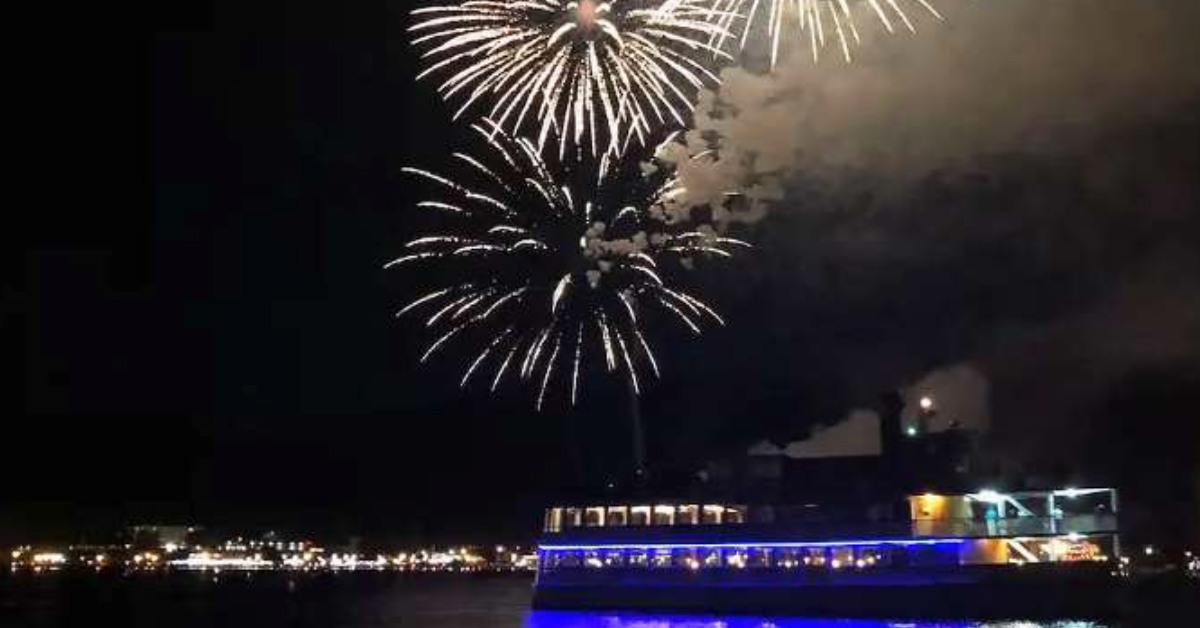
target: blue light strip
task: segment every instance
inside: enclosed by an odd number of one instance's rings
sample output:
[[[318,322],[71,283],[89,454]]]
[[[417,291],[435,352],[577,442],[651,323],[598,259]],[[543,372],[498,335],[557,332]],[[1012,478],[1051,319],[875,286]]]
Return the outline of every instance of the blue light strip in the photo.
[[[641,549],[744,549],[767,548],[792,548],[796,549],[833,547],[895,545],[900,546],[921,546],[964,543],[966,539],[882,539],[880,540],[865,540],[814,542],[759,542],[737,543],[647,543],[643,544],[631,543],[598,544],[586,545],[539,545],[539,551],[597,550],[620,549],[624,550]]]

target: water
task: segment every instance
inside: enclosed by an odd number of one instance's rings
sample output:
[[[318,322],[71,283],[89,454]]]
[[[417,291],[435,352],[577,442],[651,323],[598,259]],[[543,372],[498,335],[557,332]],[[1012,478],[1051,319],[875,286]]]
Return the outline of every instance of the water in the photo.
[[[658,616],[646,616],[642,617],[605,614],[575,613],[546,613],[536,612],[531,614],[523,628],[1102,628],[1101,623],[1072,621],[1052,622],[988,622],[984,623],[962,622],[930,622],[780,618],[721,618]]]
[[[609,613],[530,612],[531,581],[522,577],[407,577],[385,574],[353,574],[294,579],[278,574],[203,576],[196,574],[176,574],[137,578],[56,575],[0,580],[0,627],[9,628],[89,627],[178,628],[871,628],[1127,628],[1119,625],[1088,622],[903,622],[782,618],[662,616]]]

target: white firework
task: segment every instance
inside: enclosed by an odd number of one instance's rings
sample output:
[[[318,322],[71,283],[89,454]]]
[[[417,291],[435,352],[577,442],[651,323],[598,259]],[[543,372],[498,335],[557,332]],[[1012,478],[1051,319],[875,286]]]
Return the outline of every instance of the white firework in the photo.
[[[900,27],[916,32],[907,7],[918,7],[940,20],[942,16],[928,0],[707,0],[714,21],[721,26],[724,35],[718,34],[709,42],[719,46],[732,42],[744,49],[754,28],[764,20],[771,53],[771,66],[775,66],[778,60],[781,43],[788,36],[787,29],[796,28],[795,32],[811,49],[814,60],[818,58],[821,49],[829,42],[836,42],[847,62],[851,61],[851,47],[861,42],[855,22],[855,10],[861,7],[868,9],[890,34]],[[683,0],[666,0],[665,11]]]
[[[486,156],[457,155],[469,176],[453,179],[417,169],[404,170],[430,182],[442,192],[438,200],[419,205],[443,214],[448,224],[445,232],[414,238],[386,268],[418,267],[437,284],[398,311],[397,316],[421,314],[435,337],[421,358],[423,362],[455,345],[474,346],[460,384],[465,387],[487,370],[493,391],[508,379],[534,382],[540,410],[553,383],[566,384],[572,405],[578,397],[583,363],[596,359],[608,372],[623,373],[636,393],[641,391],[640,369],[648,367],[657,377],[659,366],[642,327],[644,320],[670,319],[698,334],[707,323],[725,324],[710,306],[669,279],[683,259],[724,258],[747,243],[702,230],[685,230],[656,223],[653,209],[677,190],[674,180],[654,186],[645,181],[601,176],[596,183],[572,186],[555,176],[533,141],[508,135],[489,119],[473,127],[489,146]]]
[[[668,7],[644,0],[472,0],[413,10],[415,22],[409,29],[426,65],[418,78],[442,76],[438,89],[444,98],[457,104],[456,118],[477,107],[501,128],[515,134],[533,130],[540,150],[556,138],[560,159],[570,146],[587,148],[592,155],[622,152],[632,140],[645,146],[656,127],[668,124],[686,126],[695,90],[720,82],[704,62],[729,55],[718,46],[727,35],[719,11],[708,5],[713,0],[671,0]]]

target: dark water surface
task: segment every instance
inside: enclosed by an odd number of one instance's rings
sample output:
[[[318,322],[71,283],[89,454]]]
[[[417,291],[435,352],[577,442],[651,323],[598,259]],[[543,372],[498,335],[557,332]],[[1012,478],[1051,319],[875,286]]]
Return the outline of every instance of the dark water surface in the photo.
[[[198,574],[141,577],[62,575],[0,579],[0,626],[6,628],[77,626],[98,628],[112,626],[168,628],[677,628],[1127,628],[1121,625],[1071,621],[1051,622],[903,622],[781,618],[656,616],[613,613],[530,612],[531,579],[517,576],[408,576],[360,573],[297,578],[276,574],[203,576]]]

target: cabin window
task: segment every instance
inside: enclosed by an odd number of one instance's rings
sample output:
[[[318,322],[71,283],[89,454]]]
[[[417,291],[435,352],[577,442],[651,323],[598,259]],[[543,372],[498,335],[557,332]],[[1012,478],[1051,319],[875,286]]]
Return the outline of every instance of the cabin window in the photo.
[[[577,552],[571,551],[567,551],[558,554],[557,566],[561,568],[575,568],[581,566],[581,555]]]
[[[757,506],[749,508],[749,522],[756,523],[770,524],[775,522],[775,509],[771,506]]]
[[[853,548],[847,547],[839,547],[831,549],[830,553],[829,564],[834,569],[853,567],[855,559]]]
[[[545,526],[545,530],[552,533],[561,532],[563,520],[563,508],[552,508],[547,510]]]
[[[563,527],[568,528],[575,528],[582,527],[583,519],[583,510],[576,508],[566,508],[564,511]]]
[[[855,562],[856,567],[861,568],[868,568],[877,566],[884,562],[883,557],[883,552],[877,548],[864,548],[859,551],[858,556]]]
[[[677,508],[675,523],[678,525],[695,525],[699,524],[699,507],[695,505],[684,505]]]
[[[589,551],[584,553],[584,565],[589,568],[599,568],[603,566],[603,562],[598,552],[594,551]]]
[[[732,506],[726,508],[723,514],[723,523],[730,524],[741,524],[745,523],[747,506]]]
[[[765,548],[757,548],[749,550],[747,562],[749,567],[756,568],[769,568],[772,564],[772,550]]]
[[[672,562],[674,567],[682,569],[697,569],[701,564],[696,551],[691,549],[677,549],[673,551]]]
[[[666,505],[659,505],[654,507],[654,516],[653,521],[654,525],[671,526],[675,524],[675,510],[674,506]]]
[[[586,510],[586,527],[605,527],[605,507],[593,507]]]
[[[609,507],[606,516],[606,525],[610,527],[623,527],[628,525],[629,511],[628,507],[622,506],[616,507]]]
[[[646,526],[651,524],[651,506],[633,506],[630,510],[630,525],[635,526]]]
[[[798,550],[787,548],[783,548],[774,550],[774,564],[779,567],[787,569],[792,569],[797,567],[802,564],[800,558]]]
[[[724,506],[718,505],[704,505],[702,511],[702,523],[706,525],[718,525],[722,523],[722,514],[724,510]]]

